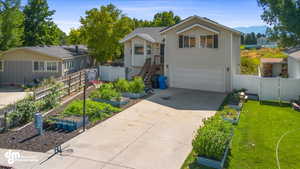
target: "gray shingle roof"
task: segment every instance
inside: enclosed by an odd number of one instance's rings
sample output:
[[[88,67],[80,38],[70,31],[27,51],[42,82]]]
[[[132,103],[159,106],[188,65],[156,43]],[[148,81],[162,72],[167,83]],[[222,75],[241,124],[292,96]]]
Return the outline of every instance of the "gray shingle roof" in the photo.
[[[298,60],[300,60],[300,46],[296,46],[298,47],[291,48],[286,50],[285,52],[288,56]]]
[[[87,53],[87,47],[83,45],[78,45],[78,52],[76,52],[76,46],[74,45],[70,46],[46,46],[28,47],[22,47],[25,49],[31,50],[37,52],[45,54],[49,56],[51,56],[63,59],[73,58],[80,55],[86,55]]]
[[[157,43],[161,42],[163,38],[162,37],[160,34],[160,31],[165,28],[163,27],[145,27],[141,28],[137,28],[132,32],[122,39],[120,42],[122,42],[122,43],[136,36],[138,36],[142,38],[151,42],[157,42]]]

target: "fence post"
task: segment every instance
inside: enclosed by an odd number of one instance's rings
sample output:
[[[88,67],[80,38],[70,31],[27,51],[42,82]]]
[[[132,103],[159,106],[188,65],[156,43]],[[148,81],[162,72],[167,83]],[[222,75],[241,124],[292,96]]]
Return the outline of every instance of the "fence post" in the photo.
[[[262,89],[262,78],[259,78],[259,101],[261,105],[261,103]]]
[[[81,86],[81,80],[82,72],[80,70],[79,81],[78,89],[80,92]]]
[[[282,106],[281,101],[281,85],[280,81],[281,83],[281,79],[279,76],[278,81],[278,92],[279,102],[280,106]]]
[[[68,79],[68,95],[72,94],[71,93],[71,76],[69,74]]]

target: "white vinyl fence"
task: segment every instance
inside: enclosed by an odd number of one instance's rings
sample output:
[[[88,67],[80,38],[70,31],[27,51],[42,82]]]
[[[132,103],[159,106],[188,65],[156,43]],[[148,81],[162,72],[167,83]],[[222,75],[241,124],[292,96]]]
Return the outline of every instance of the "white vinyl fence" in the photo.
[[[259,96],[260,100],[278,100],[289,101],[293,99],[298,99],[300,95],[300,79],[282,78],[268,78],[256,76],[246,75],[234,75],[233,80],[233,88],[236,89],[240,89],[244,88],[247,89],[247,93],[256,94]]]
[[[126,79],[126,69],[124,67],[108,66],[99,66],[99,70],[100,80],[105,81],[111,82],[116,80],[120,78]]]

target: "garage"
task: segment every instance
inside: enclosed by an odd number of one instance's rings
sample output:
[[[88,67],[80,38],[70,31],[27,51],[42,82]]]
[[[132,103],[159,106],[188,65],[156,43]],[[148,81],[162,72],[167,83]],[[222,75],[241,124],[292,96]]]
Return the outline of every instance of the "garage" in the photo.
[[[225,73],[224,69],[220,68],[214,69],[201,68],[193,69],[188,68],[172,67],[170,70],[169,82],[171,87],[181,88],[192,89],[207,91],[224,92],[225,92]]]

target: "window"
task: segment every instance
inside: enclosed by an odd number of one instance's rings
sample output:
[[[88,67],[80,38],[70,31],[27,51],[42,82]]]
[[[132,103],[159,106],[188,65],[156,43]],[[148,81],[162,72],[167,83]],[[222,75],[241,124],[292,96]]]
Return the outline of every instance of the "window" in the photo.
[[[200,48],[218,48],[218,35],[202,35],[204,36],[200,36]]]
[[[206,36],[200,36],[200,48],[205,48],[206,46]]]
[[[142,45],[135,45],[134,48],[134,54],[137,55],[144,55],[144,46]]]
[[[0,60],[0,72],[3,72],[4,70],[4,61],[2,60]]]
[[[213,48],[213,36],[212,35],[208,35],[207,37],[206,46],[208,48]]]
[[[196,38],[192,36],[186,36],[180,35],[178,41],[179,39],[179,48],[192,48],[196,47]]]
[[[69,61],[65,61],[64,64],[64,68],[67,69],[73,69],[74,67],[74,62],[71,60],[67,60]]]
[[[45,62],[43,61],[34,61],[34,66],[33,64],[34,69],[32,69],[36,72],[41,72],[45,71]]]
[[[148,44],[147,47],[147,55],[151,55],[151,44]]]
[[[47,71],[50,72],[56,72],[58,70],[57,66],[57,62],[47,62]]]

